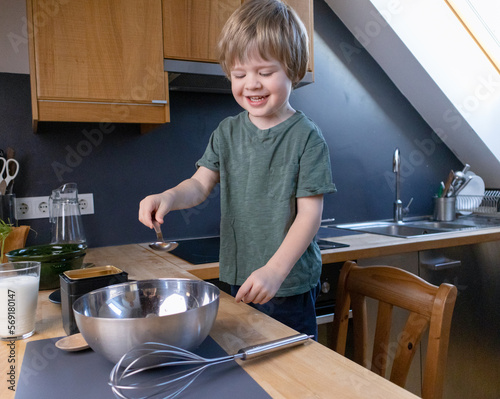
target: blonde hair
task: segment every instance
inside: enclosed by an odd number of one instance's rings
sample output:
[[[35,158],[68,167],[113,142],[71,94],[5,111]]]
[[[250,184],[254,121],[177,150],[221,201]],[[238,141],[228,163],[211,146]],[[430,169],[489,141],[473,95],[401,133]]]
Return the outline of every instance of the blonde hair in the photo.
[[[261,57],[266,60],[272,57],[281,63],[288,77],[294,86],[305,76],[309,57],[308,36],[304,25],[296,13],[291,7],[279,0],[247,0],[230,16],[221,33],[217,49],[220,64],[226,75],[230,78],[230,71],[236,61],[246,62],[251,51],[256,49]]]

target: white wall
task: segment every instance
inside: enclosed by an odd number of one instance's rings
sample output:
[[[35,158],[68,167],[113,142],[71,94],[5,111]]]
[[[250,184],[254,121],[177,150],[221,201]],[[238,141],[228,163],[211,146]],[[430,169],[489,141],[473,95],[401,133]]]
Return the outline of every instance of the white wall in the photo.
[[[28,45],[27,38],[26,9],[26,4],[24,0],[0,0],[0,72],[29,74]]]
[[[469,163],[473,171],[483,177],[487,187],[500,188],[500,75],[454,16],[444,1],[430,0],[325,0],[332,9],[379,64],[426,121],[464,164]]]

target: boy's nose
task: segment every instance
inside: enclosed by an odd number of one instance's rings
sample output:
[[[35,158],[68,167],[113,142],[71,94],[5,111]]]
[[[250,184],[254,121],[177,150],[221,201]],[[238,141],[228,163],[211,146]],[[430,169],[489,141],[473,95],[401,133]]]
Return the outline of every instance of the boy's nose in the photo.
[[[246,88],[249,89],[257,89],[262,87],[260,80],[258,77],[259,76],[249,76],[246,82]]]

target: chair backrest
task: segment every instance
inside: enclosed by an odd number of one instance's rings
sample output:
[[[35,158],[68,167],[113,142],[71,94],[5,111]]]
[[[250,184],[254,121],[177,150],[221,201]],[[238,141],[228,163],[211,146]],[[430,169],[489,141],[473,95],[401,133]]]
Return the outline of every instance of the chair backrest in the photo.
[[[354,360],[365,367],[386,378],[390,332],[392,323],[392,311],[394,306],[407,310],[409,315],[402,332],[398,334],[397,352],[391,351],[393,363],[389,380],[404,388],[411,363],[424,332],[428,329],[428,343],[422,383],[422,399],[438,399],[442,397],[444,377],[452,315],[457,294],[456,286],[444,283],[438,287],[427,282],[416,275],[398,268],[387,266],[379,266],[359,267],[355,262],[349,261],[344,264],[340,274],[338,285],[333,326],[333,349],[339,353],[345,355],[349,313],[352,309],[354,340]],[[367,357],[367,320],[366,297],[378,300],[378,310],[372,358],[371,363]]]

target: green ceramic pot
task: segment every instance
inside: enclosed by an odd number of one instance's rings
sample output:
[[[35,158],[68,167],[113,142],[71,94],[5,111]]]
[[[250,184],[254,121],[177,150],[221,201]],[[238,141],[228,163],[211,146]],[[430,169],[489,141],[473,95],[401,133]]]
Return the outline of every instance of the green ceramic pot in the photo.
[[[87,244],[48,244],[28,247],[11,251],[5,254],[10,262],[27,261],[37,261],[41,263],[40,286],[40,290],[54,289],[59,288],[60,284],[59,274],[69,270],[77,269],[81,268],[86,251]]]

